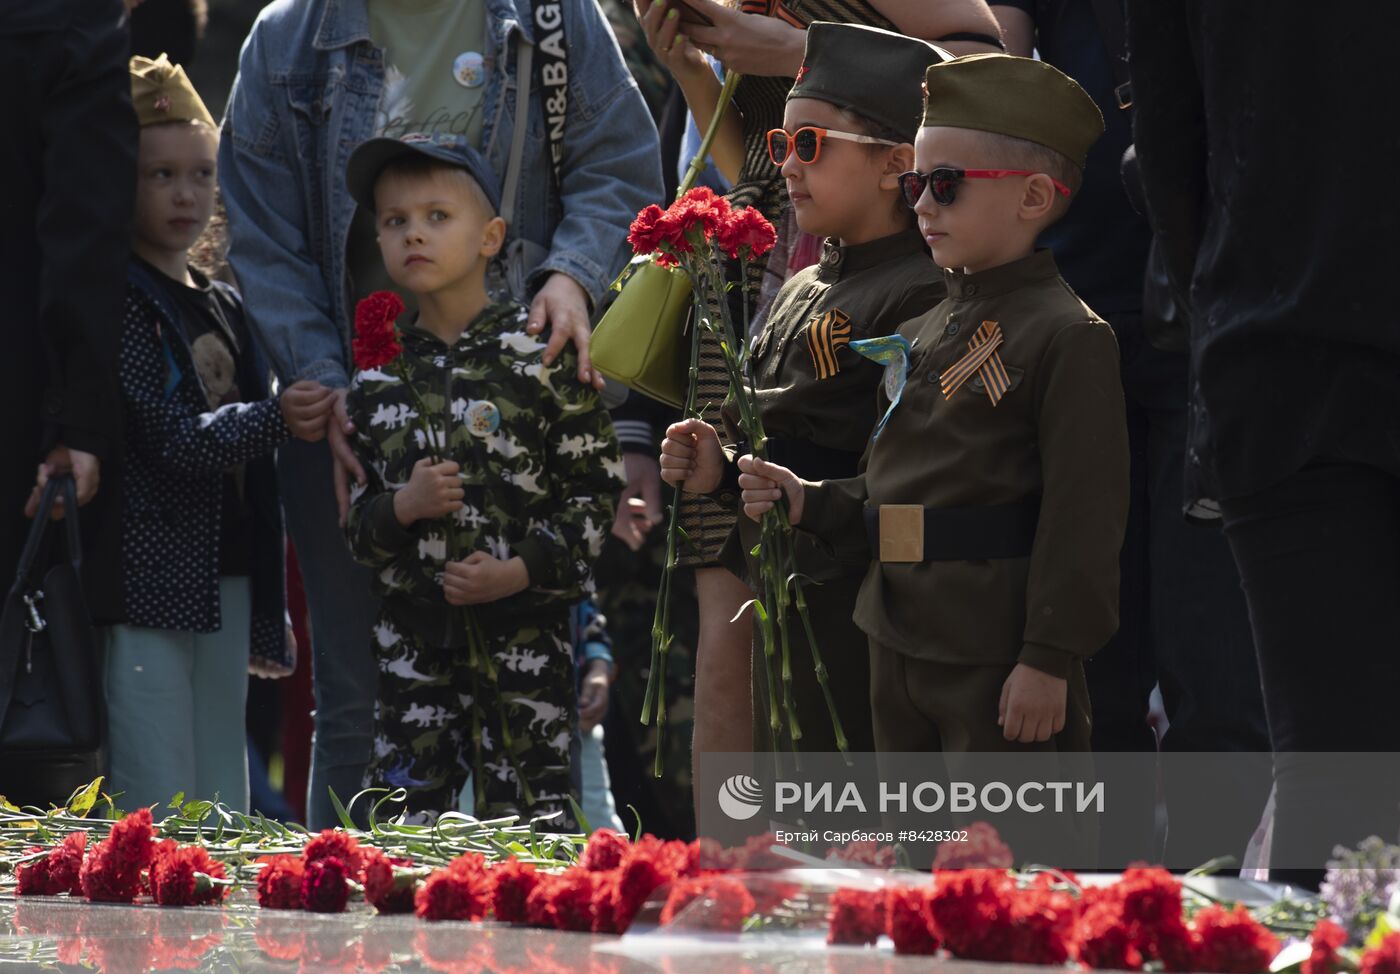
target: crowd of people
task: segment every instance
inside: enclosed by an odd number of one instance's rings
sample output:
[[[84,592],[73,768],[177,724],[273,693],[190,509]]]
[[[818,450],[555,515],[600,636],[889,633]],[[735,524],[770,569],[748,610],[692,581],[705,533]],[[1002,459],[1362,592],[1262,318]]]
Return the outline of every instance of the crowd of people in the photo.
[[[676,611],[692,732],[668,759],[687,798],[689,755],[778,747],[766,702],[777,697],[752,617],[761,516],[783,503],[827,664],[819,674],[794,623],[791,698],[808,751],[1400,751],[1387,705],[1400,681],[1393,585],[1400,574],[1400,353],[1384,292],[1395,211],[1362,196],[1398,138],[1367,123],[1356,92],[1385,100],[1378,29],[1321,38],[1256,3],[1063,0],[635,0],[633,9],[597,0],[276,0],[261,11],[243,45],[226,108],[217,119],[173,54],[191,55],[204,4],[160,0],[163,31],[139,0],[53,0],[0,14],[0,63],[17,109],[0,167],[10,188],[2,268],[13,301],[1,391],[12,428],[0,507],[0,565],[16,564],[47,481],[72,476],[83,530],[86,605],[101,634],[108,787],[130,808],[194,794],[244,809],[260,805],[245,727],[250,687],[308,670],[315,714],[303,814],[312,829],[337,823],[336,802],[371,786],[406,790],[408,814],[550,815],[551,828],[622,826],[617,798],[642,780],[636,721],[663,545],[663,485],[677,487],[689,612]],[[590,331],[630,255],[631,221],[677,187],[683,132],[715,124],[709,180],[774,225],[773,250],[744,264],[752,385],[767,440],[745,443],[717,339],[701,336],[696,419],[604,380],[589,358]],[[1289,850],[1363,838],[1320,834],[1314,809],[1364,794],[1400,807],[1400,783],[1283,766],[1247,784],[1251,800],[1212,810],[1184,796],[1203,782],[1162,782],[1169,822],[1209,815],[1232,853],[1243,848],[1271,802],[1274,836]],[[58,802],[75,782],[49,782],[0,752],[0,793]],[[731,108],[719,97],[726,74],[740,75]],[[1157,791],[1142,789],[1142,821],[1152,822]]]

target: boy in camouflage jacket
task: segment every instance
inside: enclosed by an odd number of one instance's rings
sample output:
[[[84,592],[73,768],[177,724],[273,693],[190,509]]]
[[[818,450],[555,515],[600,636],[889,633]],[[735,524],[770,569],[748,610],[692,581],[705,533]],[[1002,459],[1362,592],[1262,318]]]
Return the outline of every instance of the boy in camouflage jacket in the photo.
[[[544,366],[543,342],[525,332],[526,308],[514,302],[488,303],[484,271],[505,237],[493,178],[484,160],[461,139],[414,135],[366,141],[351,157],[347,178],[359,206],[373,209],[386,268],[397,286],[417,300],[416,322],[398,330],[402,350],[391,363],[356,373],[347,401],[367,482],[354,489],[345,531],[354,558],[378,571],[374,583],[384,602],[371,640],[379,665],[374,744],[367,784],[407,789],[410,816],[424,823],[457,806],[459,794],[474,768],[475,815],[562,813],[551,827],[572,827],[569,798],[578,794],[577,770],[569,758],[578,722],[568,613],[571,605],[593,589],[589,573],[613,516],[614,499],[624,484],[623,465],[607,412],[593,390],[576,382],[572,351]]]

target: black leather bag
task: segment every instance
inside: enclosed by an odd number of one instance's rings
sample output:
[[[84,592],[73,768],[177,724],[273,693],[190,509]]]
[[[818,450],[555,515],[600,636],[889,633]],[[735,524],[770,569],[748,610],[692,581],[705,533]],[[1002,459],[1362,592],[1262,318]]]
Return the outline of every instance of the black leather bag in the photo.
[[[101,751],[105,720],[96,637],[80,584],[81,551],[76,488],[71,476],[53,478],[47,483],[0,618],[0,759],[8,789],[21,791],[28,802],[38,804],[41,800],[62,801],[72,790],[103,773]],[[50,525],[66,536],[66,551],[46,570],[36,571]],[[62,521],[52,523],[48,517],[60,492],[67,512]]]

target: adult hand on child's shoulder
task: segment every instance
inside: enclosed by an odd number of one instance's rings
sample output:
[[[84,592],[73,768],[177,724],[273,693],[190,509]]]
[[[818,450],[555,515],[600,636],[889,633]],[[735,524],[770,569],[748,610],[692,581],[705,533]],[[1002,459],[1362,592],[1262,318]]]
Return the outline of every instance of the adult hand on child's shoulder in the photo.
[[[672,486],[680,484],[683,490],[693,493],[709,493],[719,487],[723,476],[724,456],[717,432],[710,424],[698,419],[690,419],[669,426],[662,444],[660,457],[661,479]]]
[[[475,551],[464,560],[446,563],[443,578],[443,588],[446,601],[453,605],[473,605],[490,603],[515,595],[529,587],[529,572],[519,555],[506,560],[497,559],[483,551]]]
[[[802,482],[792,470],[746,454],[737,461],[740,472],[738,480],[745,513],[751,520],[758,521],[786,495],[790,523],[795,526],[800,523],[804,506],[805,489]]]
[[[1024,663],[1018,663],[1004,683],[999,705],[998,724],[1002,729],[1005,740],[1026,743],[1045,742],[1065,728],[1067,681]]]
[[[312,380],[302,380],[284,388],[279,397],[279,404],[284,421],[294,437],[307,442],[318,442],[326,436],[328,423],[331,418],[335,399],[335,391]]]
[[[430,520],[452,514],[464,507],[464,489],[461,482],[459,465],[452,461],[435,462],[432,458],[424,457],[415,463],[408,484],[395,492],[393,501],[395,517],[404,528],[419,520]]]
[[[577,375],[580,382],[601,391],[604,386],[604,377],[592,369],[589,351],[591,328],[589,321],[589,298],[583,286],[566,274],[555,272],[549,277],[532,302],[529,310],[527,332],[533,335],[541,334],[547,326],[551,332],[543,356],[544,365],[552,364],[568,343],[572,343],[577,351],[578,365]]]
[[[606,715],[609,701],[610,667],[606,659],[593,659],[588,661],[582,679],[579,694],[579,715],[580,729],[586,733],[603,720]]]

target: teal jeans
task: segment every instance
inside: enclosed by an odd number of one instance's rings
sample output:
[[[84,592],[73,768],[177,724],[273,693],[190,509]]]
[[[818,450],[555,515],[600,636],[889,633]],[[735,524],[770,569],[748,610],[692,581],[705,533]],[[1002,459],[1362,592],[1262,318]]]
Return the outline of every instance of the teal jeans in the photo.
[[[163,806],[182,791],[187,799],[217,799],[234,810],[248,812],[249,790],[245,721],[248,678],[251,608],[249,580],[245,577],[225,577],[220,580],[222,629],[207,634],[119,625],[104,629],[104,680],[108,713],[110,776],[104,791],[123,794],[116,803],[127,811],[154,804]]]

